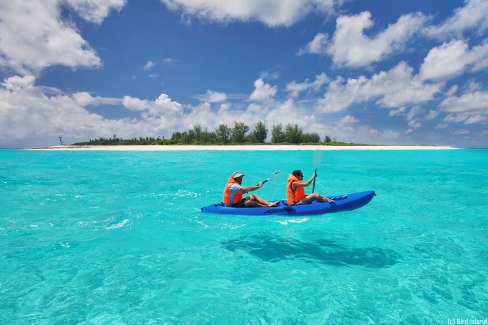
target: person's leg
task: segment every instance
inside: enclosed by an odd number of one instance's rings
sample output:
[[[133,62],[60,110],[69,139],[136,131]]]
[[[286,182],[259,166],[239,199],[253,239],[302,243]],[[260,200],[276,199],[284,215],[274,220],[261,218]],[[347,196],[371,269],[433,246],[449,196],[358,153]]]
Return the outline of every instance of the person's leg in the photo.
[[[248,205],[251,206],[259,206],[268,207],[277,206],[279,203],[279,201],[273,202],[269,202],[265,200],[254,194],[253,194],[249,196],[249,200],[247,201],[250,201],[254,203],[254,205]],[[253,204],[251,203],[247,203],[246,201],[246,204]]]
[[[302,204],[309,204],[314,200],[316,200],[321,203],[328,202],[333,202],[333,200],[331,200],[325,197],[320,195],[317,193],[313,193],[308,195],[307,196],[299,202]]]
[[[316,193],[313,194],[317,194],[317,196],[316,200],[321,203],[330,202],[334,202],[334,201],[328,198],[323,196]]]

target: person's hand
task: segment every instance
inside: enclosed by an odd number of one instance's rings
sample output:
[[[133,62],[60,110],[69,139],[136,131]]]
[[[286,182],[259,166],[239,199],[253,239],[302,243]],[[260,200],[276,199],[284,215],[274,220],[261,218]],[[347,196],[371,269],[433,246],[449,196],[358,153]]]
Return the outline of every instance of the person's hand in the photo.
[[[262,181],[257,185],[259,189],[260,188],[263,186],[263,181]]]

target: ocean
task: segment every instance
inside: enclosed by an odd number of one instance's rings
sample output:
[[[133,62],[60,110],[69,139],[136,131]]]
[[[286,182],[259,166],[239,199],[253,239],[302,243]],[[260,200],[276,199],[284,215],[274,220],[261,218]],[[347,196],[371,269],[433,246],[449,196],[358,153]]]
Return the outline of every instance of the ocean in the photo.
[[[271,200],[284,198],[287,174],[300,168],[307,179],[313,174],[313,151],[156,151],[152,152],[64,151],[5,150],[0,152],[0,324],[460,324],[464,321],[483,322],[488,318],[488,151],[480,149],[403,151],[325,151],[318,167],[315,191],[325,195],[336,195],[374,189],[377,195],[368,205],[353,211],[305,217],[268,216],[264,217],[213,215],[200,213],[200,207],[221,201],[223,188],[230,174],[237,170],[245,174],[243,185],[254,185],[280,169],[281,177],[271,180],[254,193]]]

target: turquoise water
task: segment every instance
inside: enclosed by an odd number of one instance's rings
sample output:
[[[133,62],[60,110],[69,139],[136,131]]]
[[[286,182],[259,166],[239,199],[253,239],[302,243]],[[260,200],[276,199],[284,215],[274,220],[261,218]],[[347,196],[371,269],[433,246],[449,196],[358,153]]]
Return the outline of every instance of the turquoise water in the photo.
[[[306,177],[313,173],[312,151],[206,152],[41,152],[0,149],[0,324],[367,324],[445,324],[460,319],[485,320],[488,316],[488,150],[404,151],[341,151],[325,152],[318,170],[316,191],[323,194],[339,194],[374,189],[377,195],[369,205],[354,211],[310,217],[250,217],[200,214],[199,207],[221,201],[222,189],[229,174],[235,170],[245,172],[244,184],[253,185],[277,170],[283,171],[283,177],[269,182],[255,193],[269,199],[283,198],[287,172],[301,167]]]

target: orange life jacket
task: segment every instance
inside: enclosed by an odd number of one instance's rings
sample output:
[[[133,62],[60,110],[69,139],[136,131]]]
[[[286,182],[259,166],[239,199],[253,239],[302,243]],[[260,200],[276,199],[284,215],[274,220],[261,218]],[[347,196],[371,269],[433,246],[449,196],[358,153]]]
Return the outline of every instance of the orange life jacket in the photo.
[[[242,197],[243,195],[241,191],[235,193],[234,196],[232,204],[230,201],[231,199],[230,189],[233,184],[238,184],[238,183],[234,178],[230,177],[224,189],[223,197],[224,203],[228,206],[232,206],[230,205],[236,204],[242,201]]]
[[[299,182],[298,178],[296,177],[292,174],[290,174],[288,178],[287,185],[287,192],[286,190],[287,197],[287,201],[288,205],[293,205],[297,203],[301,200],[306,197],[304,190],[304,187],[295,187],[295,190],[292,189],[292,184],[295,182]]]

